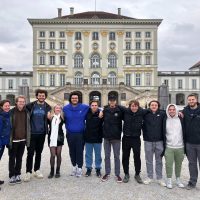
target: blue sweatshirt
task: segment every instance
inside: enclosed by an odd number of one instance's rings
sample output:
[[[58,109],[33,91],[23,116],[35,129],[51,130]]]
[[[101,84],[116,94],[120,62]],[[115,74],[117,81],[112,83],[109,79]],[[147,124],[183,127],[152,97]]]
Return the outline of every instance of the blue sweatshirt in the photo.
[[[65,125],[68,133],[83,133],[85,129],[85,122],[86,116],[88,112],[89,108],[89,106],[84,104],[79,103],[77,106],[73,107],[72,104],[67,104],[69,105],[64,106],[63,111],[64,113]]]

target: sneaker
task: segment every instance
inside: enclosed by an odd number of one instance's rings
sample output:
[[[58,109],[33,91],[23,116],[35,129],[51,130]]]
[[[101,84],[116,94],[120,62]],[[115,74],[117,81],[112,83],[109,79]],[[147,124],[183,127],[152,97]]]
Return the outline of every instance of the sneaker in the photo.
[[[128,183],[129,182],[129,178],[130,178],[129,174],[125,174],[123,181],[124,183]]]
[[[16,180],[15,176],[12,176],[9,181],[9,185],[15,185],[16,184]]]
[[[151,179],[148,177],[142,182],[146,185],[148,185],[153,182],[153,179]]]
[[[0,185],[5,184],[3,183],[5,182],[0,180]]]
[[[177,186],[180,188],[184,188],[185,187],[183,183],[181,181],[179,177],[177,177],[176,182]]]
[[[29,172],[27,172],[24,177],[24,182],[29,182],[31,178],[31,173]]]
[[[22,181],[20,175],[17,175],[15,178],[17,184],[21,184]]]
[[[102,179],[102,183],[103,182],[107,181],[110,175],[109,174],[105,174],[102,178],[101,181]]]
[[[186,187],[187,190],[191,190],[195,188],[196,186],[189,182],[187,186]]]
[[[167,178],[167,182],[166,186],[168,189],[172,189],[172,179],[171,178]]]
[[[76,177],[81,177],[82,175],[82,168],[78,168],[76,173]]]
[[[43,178],[43,174],[39,171],[41,170],[38,170],[34,172],[34,176],[39,179],[42,179]]]
[[[136,181],[140,184],[144,183],[143,182],[139,174],[138,175],[134,175],[136,176],[134,177]]]
[[[96,169],[96,176],[100,178],[102,175],[100,169]]]
[[[87,177],[91,176],[91,169],[88,168],[86,172],[85,177]]]
[[[156,181],[158,182],[158,184],[163,187],[166,187],[166,183],[161,179],[160,179]]]
[[[72,176],[76,176],[77,170],[77,166],[73,166],[72,171],[70,175]]]
[[[118,175],[117,177],[116,175],[116,179],[117,183],[122,183],[122,178]]]

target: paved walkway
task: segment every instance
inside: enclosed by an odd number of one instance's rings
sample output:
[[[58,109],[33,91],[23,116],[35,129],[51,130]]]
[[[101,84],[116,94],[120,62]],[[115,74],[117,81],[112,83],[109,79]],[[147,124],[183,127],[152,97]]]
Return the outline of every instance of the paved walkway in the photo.
[[[192,200],[196,200],[200,199],[200,178],[196,189],[189,191],[177,188],[174,183],[174,188],[171,190],[163,188],[156,183],[149,185],[137,184],[134,178],[134,166],[131,154],[130,171],[131,177],[130,182],[126,184],[122,183],[116,183],[113,173],[113,168],[111,178],[106,182],[102,182],[94,174],[90,177],[84,177],[78,178],[69,176],[71,168],[66,141],[63,148],[62,155],[61,177],[58,179],[53,178],[50,181],[47,177],[49,173],[49,150],[45,142],[45,147],[43,152],[41,170],[44,175],[44,179],[40,180],[34,178],[28,183],[22,182],[24,183],[12,186],[8,185],[8,160],[7,151],[6,149],[0,165],[0,179],[4,179],[5,183],[1,188],[0,195],[0,200],[10,200],[14,199],[27,200],[51,200],[55,199],[58,200],[62,199],[83,200],[122,200],[162,200],[166,199],[173,200],[183,199]],[[182,181],[186,184],[188,180],[188,163],[186,158],[185,158],[182,171]],[[146,170],[143,149],[142,152],[142,177],[145,178]],[[25,172],[25,163],[26,153],[25,151],[23,162],[22,176]],[[123,171],[121,167],[121,174],[123,177]],[[103,164],[103,168],[102,172],[104,172],[104,162]],[[112,168],[113,166],[113,157],[112,159]]]

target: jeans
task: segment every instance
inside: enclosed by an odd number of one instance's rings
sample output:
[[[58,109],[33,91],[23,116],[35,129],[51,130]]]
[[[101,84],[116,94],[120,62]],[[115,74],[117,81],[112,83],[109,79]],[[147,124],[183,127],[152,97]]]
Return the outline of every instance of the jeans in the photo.
[[[86,143],[85,146],[85,151],[86,149],[85,156],[86,168],[88,169],[92,169],[93,157],[93,150],[94,148],[95,158],[95,168],[97,169],[101,169],[101,165],[102,161],[101,154],[102,144],[100,143]]]

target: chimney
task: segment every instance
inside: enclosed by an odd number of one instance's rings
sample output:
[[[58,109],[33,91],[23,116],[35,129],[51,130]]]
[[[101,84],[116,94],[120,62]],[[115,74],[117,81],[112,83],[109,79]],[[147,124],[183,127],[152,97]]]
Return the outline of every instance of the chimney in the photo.
[[[118,8],[118,15],[121,15],[121,8]]]
[[[74,7],[70,7],[70,15],[73,15],[74,13]]]
[[[62,17],[62,8],[58,8],[58,17]]]

